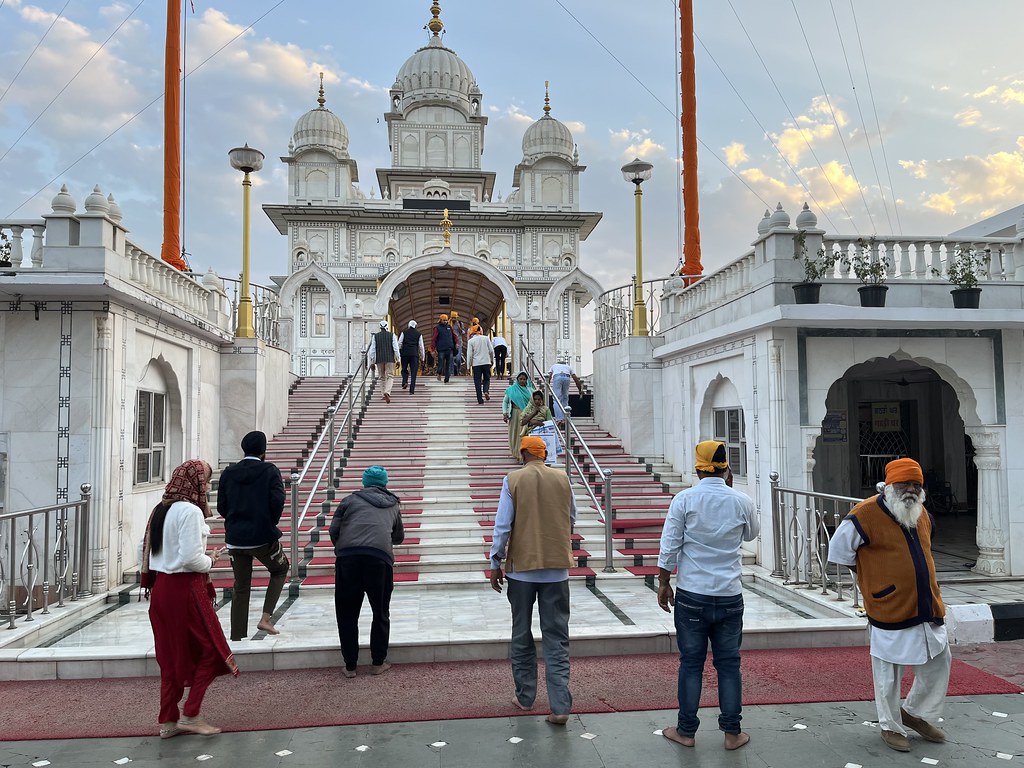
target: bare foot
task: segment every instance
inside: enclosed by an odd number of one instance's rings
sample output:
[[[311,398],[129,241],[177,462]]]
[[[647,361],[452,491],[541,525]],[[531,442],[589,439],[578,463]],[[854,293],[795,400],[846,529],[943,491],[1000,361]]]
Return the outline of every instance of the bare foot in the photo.
[[[692,737],[687,737],[680,734],[676,727],[667,727],[662,730],[662,735],[667,739],[686,747],[695,747],[695,739]]]
[[[750,740],[750,736],[746,732],[741,732],[737,734],[725,733],[724,740],[725,750],[735,750],[740,748],[747,744]]]
[[[257,629],[264,631],[271,635],[279,635],[280,631],[273,625],[269,619],[265,619],[260,621],[257,625]]]
[[[513,704],[519,709],[525,711],[530,711],[534,709],[534,705],[527,706],[520,702],[520,701],[516,695],[514,695],[512,701]]]

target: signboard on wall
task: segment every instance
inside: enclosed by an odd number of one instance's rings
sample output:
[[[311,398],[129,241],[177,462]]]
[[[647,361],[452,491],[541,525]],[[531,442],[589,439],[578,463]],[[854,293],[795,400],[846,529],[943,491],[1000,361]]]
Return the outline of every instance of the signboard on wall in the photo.
[[[871,404],[872,428],[872,432],[902,432],[902,428],[901,411],[899,402],[875,402]]]
[[[848,442],[848,413],[846,409],[834,409],[828,410],[822,422],[822,442],[834,444]]]

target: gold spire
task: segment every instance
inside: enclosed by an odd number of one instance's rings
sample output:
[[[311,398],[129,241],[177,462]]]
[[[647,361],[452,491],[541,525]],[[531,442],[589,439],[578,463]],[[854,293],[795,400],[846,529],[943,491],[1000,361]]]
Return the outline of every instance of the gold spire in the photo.
[[[324,80],[324,74],[321,70],[320,77],[319,96],[317,100],[320,108],[324,108],[326,100],[325,98],[323,82]]]
[[[444,208],[443,213],[443,218],[441,224],[443,241],[444,247],[449,247],[450,245],[452,223],[448,215],[448,208]]]
[[[545,116],[549,116],[550,111],[549,86],[549,81],[545,79],[545,93],[544,106],[543,110],[545,114]]]
[[[444,26],[444,25],[440,18],[441,9],[438,0],[433,0],[431,10],[432,18],[427,25],[428,28],[436,38],[440,33]]]

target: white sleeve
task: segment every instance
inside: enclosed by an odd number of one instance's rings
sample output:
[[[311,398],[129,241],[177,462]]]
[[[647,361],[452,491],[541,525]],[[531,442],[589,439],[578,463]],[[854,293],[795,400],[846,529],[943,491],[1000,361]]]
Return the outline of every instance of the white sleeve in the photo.
[[[189,505],[180,517],[179,535],[180,551],[184,570],[194,572],[210,572],[212,565],[212,560],[205,552],[205,544],[203,534],[203,528],[205,524],[201,510],[193,505]]]
[[[851,520],[847,518],[842,521],[833,534],[829,543],[828,560],[839,565],[856,566],[856,551],[864,542],[858,530]]]

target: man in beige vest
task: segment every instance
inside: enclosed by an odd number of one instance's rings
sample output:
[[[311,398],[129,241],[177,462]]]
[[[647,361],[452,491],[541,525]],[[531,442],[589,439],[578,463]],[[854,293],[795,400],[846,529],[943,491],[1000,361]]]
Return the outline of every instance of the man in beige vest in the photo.
[[[532,710],[537,692],[537,670],[535,644],[531,629],[534,601],[538,603],[546,674],[546,684],[550,709],[547,722],[563,726],[568,720],[572,702],[569,686],[569,596],[568,569],[574,565],[571,549],[571,531],[576,518],[576,507],[567,474],[544,465],[546,452],[543,440],[537,437],[523,437],[520,444],[520,452],[524,466],[504,479],[495,519],[491,557],[490,584],[500,594],[506,575],[512,616],[511,659],[515,690],[513,702],[521,710]]]

